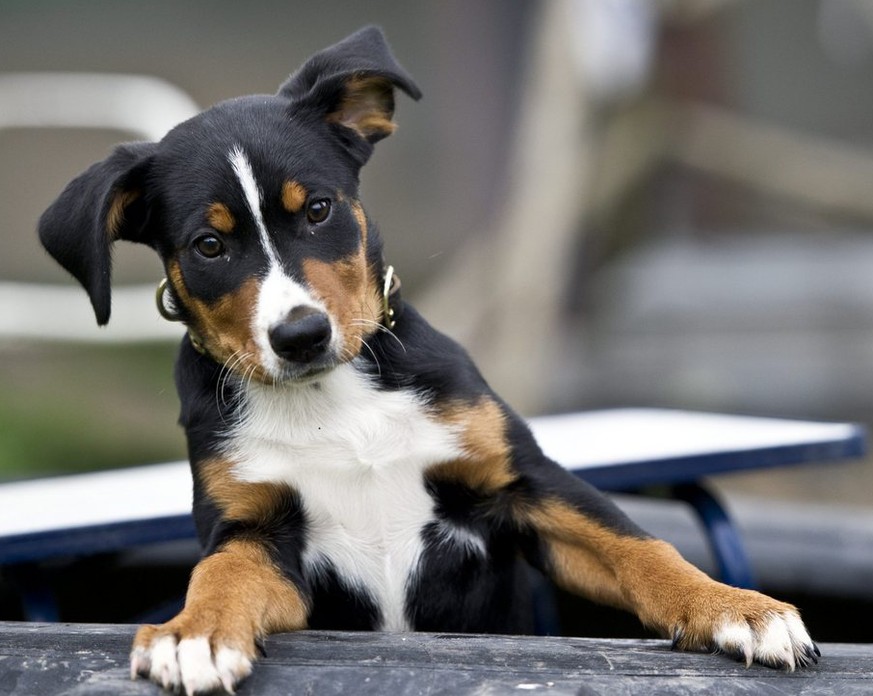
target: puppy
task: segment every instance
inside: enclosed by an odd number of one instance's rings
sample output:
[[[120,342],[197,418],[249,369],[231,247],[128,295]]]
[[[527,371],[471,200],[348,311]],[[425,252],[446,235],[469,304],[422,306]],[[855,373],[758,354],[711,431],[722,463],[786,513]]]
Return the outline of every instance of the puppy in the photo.
[[[167,271],[159,302],[164,313],[187,326],[175,370],[194,483],[194,518],[205,555],[193,571],[183,611],[165,625],[141,627],[132,648],[131,672],[190,694],[232,688],[251,671],[260,640],[269,633],[310,628],[517,633],[530,628],[526,563],[568,590],[635,613],[642,622],[687,650],[711,650],[789,670],[815,660],[818,653],[794,606],[715,582],[628,520],[607,498],[545,457],[522,420],[489,388],[464,350],[431,327],[401,296],[375,226],[358,200],[358,174],[378,141],[392,133],[395,89],[419,99],[419,89],[395,60],[378,28],[366,28],[309,59],[274,95],[248,96],[221,103],[172,129],[161,141],[124,144],[71,182],[39,220],[40,239],[50,254],[85,286],[100,325],[110,317],[110,248],[119,239],[150,245]]]

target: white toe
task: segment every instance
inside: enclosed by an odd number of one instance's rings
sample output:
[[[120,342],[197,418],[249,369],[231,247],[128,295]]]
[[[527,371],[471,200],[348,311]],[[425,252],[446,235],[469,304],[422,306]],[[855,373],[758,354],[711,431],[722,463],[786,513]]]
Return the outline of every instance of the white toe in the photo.
[[[212,660],[211,648],[208,639],[204,637],[197,638],[186,638],[179,643],[177,652],[182,684],[187,694],[205,693],[217,689],[222,683],[218,673]]]
[[[176,651],[176,640],[171,636],[164,636],[153,642],[151,649],[151,657],[150,676],[152,680],[160,684],[167,689],[177,689],[180,685],[180,674]]]
[[[137,646],[131,651],[130,658],[130,673],[131,679],[136,679],[140,674],[144,675],[150,673],[151,661],[149,651],[145,648]]]
[[[789,632],[791,642],[794,655],[799,665],[803,666],[807,665],[810,661],[816,661],[817,649],[800,617],[794,613],[786,613],[783,617]]]
[[[755,659],[763,664],[775,666],[785,666],[790,672],[795,669],[794,651],[788,625],[781,615],[775,614],[770,617],[765,626],[758,636],[758,640],[755,649]]]
[[[754,636],[749,624],[726,621],[714,634],[715,645],[718,650],[731,655],[742,656],[747,666],[752,664],[754,653]]]
[[[151,680],[169,690],[176,691],[182,690],[189,696],[213,692],[222,689],[232,694],[237,684],[252,672],[252,660],[243,652],[235,648],[221,647],[214,654],[208,637],[186,638],[178,642],[173,636],[163,636],[152,641],[149,647],[135,647],[131,652],[131,678],[147,674]]]
[[[252,665],[251,660],[243,653],[236,649],[226,647],[222,647],[218,651],[215,658],[215,662],[220,679],[222,684],[227,691],[232,693],[236,684],[251,673]]]

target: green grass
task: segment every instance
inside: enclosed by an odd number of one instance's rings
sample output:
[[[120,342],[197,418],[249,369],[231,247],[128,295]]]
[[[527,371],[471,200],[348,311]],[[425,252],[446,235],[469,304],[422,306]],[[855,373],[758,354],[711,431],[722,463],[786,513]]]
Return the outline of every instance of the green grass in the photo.
[[[0,479],[16,479],[51,474],[120,467],[185,457],[184,440],[176,423],[178,404],[172,380],[172,370],[175,348],[165,345],[126,347],[51,346],[23,348],[6,347],[0,350]]]

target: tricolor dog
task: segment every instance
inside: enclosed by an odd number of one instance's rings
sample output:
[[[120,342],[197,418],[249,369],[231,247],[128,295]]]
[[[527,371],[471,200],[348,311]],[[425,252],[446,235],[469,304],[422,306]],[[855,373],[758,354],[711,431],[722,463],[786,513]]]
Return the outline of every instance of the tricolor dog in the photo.
[[[711,650],[789,670],[816,660],[818,653],[795,608],[758,593],[721,585],[684,561],[671,546],[644,533],[601,494],[545,457],[523,421],[489,388],[464,350],[431,327],[401,296],[376,228],[358,198],[359,173],[378,141],[392,133],[395,89],[417,99],[420,90],[395,60],[378,28],[366,28],[312,57],[272,95],[247,96],[221,103],[172,129],[161,141],[125,144],[71,182],[39,220],[40,239],[50,254],[85,286],[100,325],[110,317],[110,249],[118,239],[147,244],[159,254],[167,274],[159,299],[164,312],[187,326],[175,372],[194,483],[194,516],[204,555],[193,571],[183,611],[168,623],[140,628],[131,652],[131,673],[192,694],[233,687],[251,672],[260,640],[268,633],[320,628],[398,631],[523,632],[530,626],[526,563],[568,590],[630,611],[680,649]]]

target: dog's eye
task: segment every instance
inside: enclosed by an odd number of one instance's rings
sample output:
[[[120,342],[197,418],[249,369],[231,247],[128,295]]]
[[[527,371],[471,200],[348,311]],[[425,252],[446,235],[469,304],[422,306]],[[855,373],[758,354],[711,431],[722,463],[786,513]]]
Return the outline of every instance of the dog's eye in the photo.
[[[330,212],[331,206],[330,200],[326,199],[315,199],[308,202],[306,210],[307,220],[311,223],[315,224],[324,222],[327,218]]]
[[[220,239],[213,235],[205,235],[196,239],[193,246],[199,254],[206,258],[211,259],[216,258],[224,252],[224,245]]]

